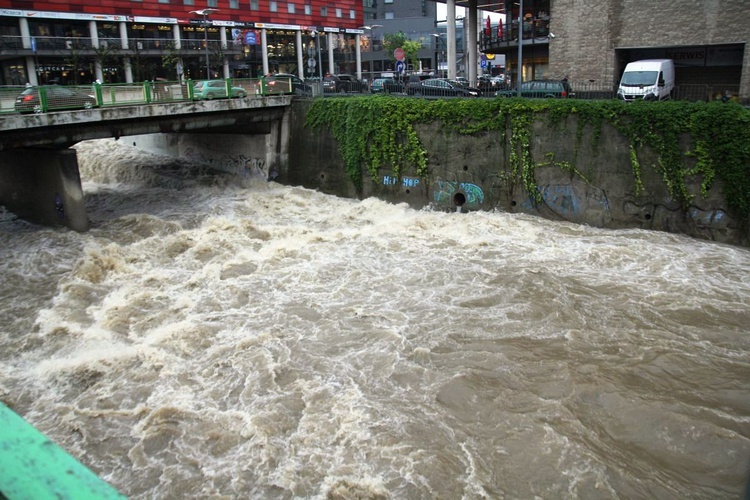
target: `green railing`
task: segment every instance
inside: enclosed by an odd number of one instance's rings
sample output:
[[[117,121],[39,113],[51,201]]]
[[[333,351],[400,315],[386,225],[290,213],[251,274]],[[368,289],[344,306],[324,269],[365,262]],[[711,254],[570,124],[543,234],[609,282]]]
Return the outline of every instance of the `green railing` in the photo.
[[[10,500],[23,499],[89,499],[94,500],[125,499],[118,491],[87,468],[2,403],[0,403],[0,497]]]
[[[292,83],[289,79],[273,77],[273,85],[266,84],[266,77],[237,79],[172,81],[160,80],[140,83],[106,84],[95,83],[87,85],[0,86],[0,113],[41,113],[57,111],[98,108],[116,106],[136,105],[229,98],[245,99],[260,98],[275,95],[294,94]]]

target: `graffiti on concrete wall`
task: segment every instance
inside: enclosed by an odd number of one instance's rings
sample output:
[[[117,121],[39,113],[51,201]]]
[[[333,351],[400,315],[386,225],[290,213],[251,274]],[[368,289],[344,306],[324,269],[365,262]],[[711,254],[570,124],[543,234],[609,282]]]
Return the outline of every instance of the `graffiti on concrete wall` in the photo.
[[[420,179],[412,177],[402,177],[400,183],[402,187],[413,188],[417,187],[420,183]],[[383,176],[382,183],[385,186],[395,186],[399,185],[399,181],[398,177],[394,176]]]
[[[587,211],[593,210],[597,210],[608,213],[610,209],[608,199],[603,191],[583,190],[583,197],[579,195],[580,190],[569,184],[549,184],[539,188],[544,204],[558,214],[566,218],[575,219]],[[524,208],[530,210],[535,208],[531,199],[529,197],[523,204]]]
[[[693,208],[689,213],[694,220],[705,226],[723,226],[727,223],[729,218],[723,210],[711,210],[709,211]]]
[[[185,151],[184,156],[193,161],[210,165],[216,169],[236,175],[244,179],[256,177],[266,179],[270,178],[266,167],[265,159],[254,157],[248,157],[244,155],[223,155],[217,159],[217,158],[210,157],[199,151],[189,148]]]
[[[447,204],[452,205],[456,193],[462,193],[465,197],[465,204],[469,207],[476,207],[484,202],[484,191],[478,186],[472,183],[449,181],[441,180],[437,180],[433,195],[435,203],[441,205]]]

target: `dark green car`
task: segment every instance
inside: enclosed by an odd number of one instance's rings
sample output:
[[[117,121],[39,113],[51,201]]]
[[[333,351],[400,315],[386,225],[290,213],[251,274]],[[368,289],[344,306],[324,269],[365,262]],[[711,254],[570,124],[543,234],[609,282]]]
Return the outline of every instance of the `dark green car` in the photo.
[[[523,82],[521,86],[521,97],[534,98],[571,98],[575,95],[567,81],[545,80],[533,80],[531,81]],[[509,98],[518,96],[517,88],[515,89],[499,90],[494,94],[498,97],[502,97]]]

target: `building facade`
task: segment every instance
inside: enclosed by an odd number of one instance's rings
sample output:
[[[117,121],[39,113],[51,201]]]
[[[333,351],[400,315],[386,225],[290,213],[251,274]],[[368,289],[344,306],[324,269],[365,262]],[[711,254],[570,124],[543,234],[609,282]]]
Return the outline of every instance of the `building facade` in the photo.
[[[579,0],[523,0],[523,12],[519,12],[519,0],[504,0],[498,11],[506,13],[506,21],[499,31],[480,41],[483,52],[505,54],[511,67],[517,68],[519,22],[521,18],[522,55],[524,79],[539,78],[560,79],[566,77],[577,85],[614,91],[627,63],[642,59],[673,59],[675,64],[676,85],[683,92],[679,97],[695,100],[710,100],[727,93],[747,102],[750,98],[750,54],[746,47],[750,36],[750,5],[747,0],[687,0],[677,3],[640,0],[599,0],[595,2],[583,2]]]
[[[179,78],[256,77],[271,72],[286,72],[308,77],[332,73],[355,73],[360,64],[363,11],[361,0],[343,0],[333,3],[322,0],[179,0],[119,1],[79,0],[74,6],[49,2],[1,0],[0,8],[0,84],[10,85],[58,83],[81,84],[99,80],[106,83],[141,81],[159,78],[174,80]]]

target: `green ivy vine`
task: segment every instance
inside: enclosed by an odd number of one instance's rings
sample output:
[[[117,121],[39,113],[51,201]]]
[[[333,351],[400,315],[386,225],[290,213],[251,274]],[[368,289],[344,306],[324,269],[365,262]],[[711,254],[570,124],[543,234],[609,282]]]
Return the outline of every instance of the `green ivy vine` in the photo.
[[[498,133],[500,141],[506,144],[506,130],[510,133],[508,156],[509,182],[520,182],[533,200],[539,202],[542,196],[533,173],[537,167],[554,165],[588,181],[573,162],[557,162],[550,153],[543,162],[536,164],[531,154],[532,124],[544,119],[549,126],[565,128],[569,117],[577,117],[576,155],[587,129],[591,131],[591,147],[596,154],[603,124],[609,123],[629,140],[631,164],[637,192],[645,192],[639,155],[645,146],[654,151],[658,159],[653,167],[661,174],[671,197],[687,209],[692,200],[686,181],[692,176],[700,176],[702,195],[706,194],[717,178],[723,179],[723,193],[729,207],[743,218],[750,216],[750,111],[735,103],[703,102],[624,103],[614,100],[470,99],[425,100],[382,96],[316,99],[308,111],[306,125],[311,128],[328,127],[338,142],[348,173],[357,187],[361,189],[363,168],[376,183],[380,169],[391,169],[396,176],[411,168],[421,177],[428,177],[428,154],[415,129],[415,125],[437,122],[445,129],[461,134]],[[682,153],[688,143],[689,151]]]

